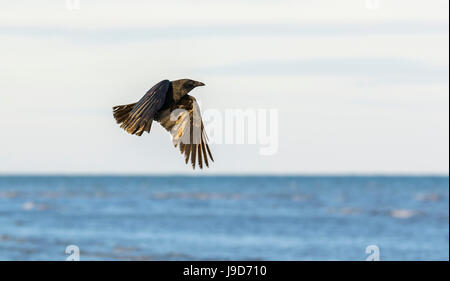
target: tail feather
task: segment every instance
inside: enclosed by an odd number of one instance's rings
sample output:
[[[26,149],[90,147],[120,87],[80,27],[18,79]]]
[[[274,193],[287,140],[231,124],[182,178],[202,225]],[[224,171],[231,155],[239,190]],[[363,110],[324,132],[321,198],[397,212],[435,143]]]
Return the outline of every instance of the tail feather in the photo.
[[[128,118],[129,114],[135,105],[137,103],[132,103],[134,104],[123,105],[115,106],[113,107],[113,111],[114,119],[115,117],[117,123],[120,124],[122,123]]]
[[[122,128],[126,131],[131,134],[136,134],[134,135],[141,136],[145,132],[150,132],[151,126],[153,120],[145,121],[140,122],[140,118],[133,119],[130,115],[130,113],[133,109],[136,103],[131,104],[115,106],[113,108],[113,114],[115,119],[120,126]]]

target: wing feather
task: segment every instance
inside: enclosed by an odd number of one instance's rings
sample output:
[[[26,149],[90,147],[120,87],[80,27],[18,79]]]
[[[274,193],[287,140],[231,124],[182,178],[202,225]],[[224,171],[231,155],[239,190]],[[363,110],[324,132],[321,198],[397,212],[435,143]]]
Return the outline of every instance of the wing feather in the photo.
[[[171,133],[173,143],[175,147],[180,146],[180,152],[184,155],[186,164],[190,161],[194,170],[198,163],[199,169],[202,169],[204,163],[209,168],[209,160],[214,161],[209,147],[207,141],[207,137],[204,129],[204,125],[200,114],[200,110],[194,97],[187,95],[186,94],[178,103],[158,114],[159,115],[157,120],[165,129]]]
[[[205,161],[205,164],[208,168],[209,166],[209,165],[206,152],[205,148],[205,144],[203,140],[202,141],[201,145],[202,147],[203,157]]]
[[[193,147],[191,157],[191,162],[193,169],[195,169],[196,161],[196,145],[192,145],[192,149]]]
[[[201,170],[203,168],[202,153],[201,144],[197,144],[198,150],[198,163]]]
[[[185,149],[184,156],[185,154],[185,159],[186,165],[189,161],[191,149],[191,145],[189,144],[187,144]]]

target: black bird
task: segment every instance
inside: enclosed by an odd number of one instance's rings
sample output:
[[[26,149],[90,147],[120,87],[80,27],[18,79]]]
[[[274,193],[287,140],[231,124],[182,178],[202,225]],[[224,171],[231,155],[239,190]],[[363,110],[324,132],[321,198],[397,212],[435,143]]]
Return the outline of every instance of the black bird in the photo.
[[[200,82],[188,79],[182,79],[173,81],[163,80],[152,87],[137,103],[115,106],[113,108],[113,115],[120,127],[129,133],[139,136],[145,131],[149,133],[153,120],[159,122],[165,129],[171,133],[174,146],[179,146],[181,153],[185,155],[185,161],[187,165],[190,157],[193,169],[195,169],[196,159],[200,168],[203,168],[203,160],[207,167],[209,166],[208,155],[211,161],[214,161],[207,142],[207,138],[196,99],[188,94],[193,88],[205,85]]]

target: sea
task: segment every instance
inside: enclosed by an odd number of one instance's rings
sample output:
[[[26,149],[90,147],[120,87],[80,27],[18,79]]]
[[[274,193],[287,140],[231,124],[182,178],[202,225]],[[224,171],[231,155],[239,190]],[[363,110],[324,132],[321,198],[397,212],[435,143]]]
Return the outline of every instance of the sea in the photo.
[[[236,260],[240,261],[329,260],[449,260],[449,176],[0,176],[0,260]]]

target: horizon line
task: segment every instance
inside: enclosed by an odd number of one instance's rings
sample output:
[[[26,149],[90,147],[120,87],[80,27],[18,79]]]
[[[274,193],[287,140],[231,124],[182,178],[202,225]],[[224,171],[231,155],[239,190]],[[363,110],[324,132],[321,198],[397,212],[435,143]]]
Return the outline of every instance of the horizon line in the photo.
[[[353,173],[349,172],[345,173],[269,173],[223,173],[203,174],[181,173],[56,173],[21,173],[0,173],[0,177],[449,177],[449,173],[393,173],[385,172],[381,173],[377,172],[371,173]]]

